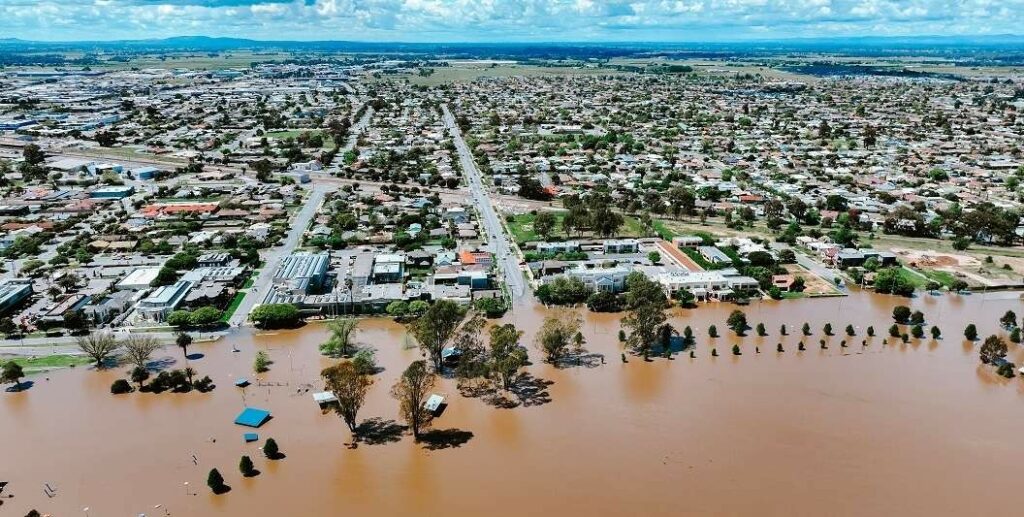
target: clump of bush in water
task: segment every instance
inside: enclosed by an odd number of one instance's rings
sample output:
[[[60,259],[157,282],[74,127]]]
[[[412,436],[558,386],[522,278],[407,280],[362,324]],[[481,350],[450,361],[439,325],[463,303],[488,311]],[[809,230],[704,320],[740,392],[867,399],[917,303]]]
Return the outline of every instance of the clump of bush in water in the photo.
[[[140,383],[139,391],[155,393],[170,391],[177,393],[185,393],[194,390],[204,393],[211,391],[216,387],[209,375],[198,379],[192,379],[196,373],[187,369],[182,370],[162,371],[147,384]],[[134,388],[124,379],[117,379],[111,386],[111,394],[122,394],[132,392]]]

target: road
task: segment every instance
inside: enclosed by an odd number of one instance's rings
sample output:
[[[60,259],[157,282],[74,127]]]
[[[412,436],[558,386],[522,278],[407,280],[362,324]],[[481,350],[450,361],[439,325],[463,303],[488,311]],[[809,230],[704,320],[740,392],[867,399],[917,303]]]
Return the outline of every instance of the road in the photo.
[[[527,287],[519,266],[519,259],[509,245],[509,239],[482,181],[482,176],[474,161],[471,153],[447,105],[442,105],[443,120],[455,143],[456,149],[474,204],[479,210],[481,219],[488,237],[488,248],[495,256],[497,263],[503,272],[506,283],[513,301],[521,300],[526,293]]]
[[[302,236],[317,212],[327,193],[333,189],[329,186],[320,184],[314,184],[309,195],[298,214],[291,221],[291,228],[282,244],[271,249],[263,256],[264,264],[257,278],[228,322],[230,326],[237,327],[246,323],[250,312],[257,304],[263,300],[271,284],[273,277],[283,258],[293,252],[301,242]]]
[[[846,291],[845,282],[841,285],[836,283],[836,279],[839,278],[834,271],[827,268],[821,263],[814,260],[801,252],[797,250],[793,249],[797,263],[801,266],[807,269],[816,275],[830,282],[842,292]],[[787,249],[792,249],[788,244],[776,242],[772,242],[771,247],[776,250]]]

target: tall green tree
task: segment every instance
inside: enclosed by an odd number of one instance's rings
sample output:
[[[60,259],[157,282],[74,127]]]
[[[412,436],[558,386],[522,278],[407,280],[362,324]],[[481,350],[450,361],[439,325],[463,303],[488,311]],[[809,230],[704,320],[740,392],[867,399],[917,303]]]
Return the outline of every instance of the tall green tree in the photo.
[[[421,348],[429,357],[435,369],[439,371],[442,366],[442,351],[454,334],[465,314],[462,308],[452,301],[448,300],[438,300],[420,317],[413,321],[410,327],[410,333],[415,337]]]
[[[430,371],[425,360],[420,360],[412,363],[403,373],[391,390],[391,394],[399,403],[399,412],[401,417],[411,428],[415,438],[419,439],[422,430],[429,425],[432,418],[431,413],[423,406],[436,382],[436,374]]]

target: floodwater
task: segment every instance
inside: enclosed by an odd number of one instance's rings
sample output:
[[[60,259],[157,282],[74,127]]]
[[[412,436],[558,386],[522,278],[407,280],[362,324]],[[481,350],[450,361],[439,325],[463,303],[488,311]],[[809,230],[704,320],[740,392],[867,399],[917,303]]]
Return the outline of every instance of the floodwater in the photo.
[[[459,395],[453,381],[444,381],[436,390],[447,394],[450,406],[433,427],[473,433],[460,446],[429,451],[406,435],[398,441],[349,448],[350,434],[338,416],[321,413],[301,384],[318,384],[318,370],[331,363],[316,352],[326,330],[315,324],[296,331],[236,336],[189,350],[205,356],[189,362],[201,375],[210,374],[219,386],[211,393],[109,395],[109,384],[128,368],[99,372],[84,367],[36,377],[34,387],[22,393],[0,393],[0,481],[9,481],[0,515],[22,516],[30,509],[62,515],[123,516],[148,515],[499,515],[1019,515],[1014,498],[1024,457],[1023,380],[1004,380],[977,360],[978,343],[965,343],[961,334],[966,323],[977,322],[982,337],[998,331],[997,318],[1007,309],[1024,312],[1019,293],[923,296],[909,302],[942,328],[945,338],[882,346],[894,306],[907,300],[855,292],[846,298],[754,303],[744,309],[752,326],[765,321],[770,336],[735,339],[723,324],[732,304],[676,311],[672,321],[679,329],[691,324],[698,338],[696,357],[619,360],[618,315],[587,314],[584,331],[590,351],[605,354],[606,364],[558,369],[543,363],[532,347],[530,373],[551,383],[546,394],[509,410]],[[359,417],[397,418],[397,404],[389,395],[390,385],[419,351],[402,349],[403,327],[385,320],[366,320],[357,341],[375,348],[382,367]],[[273,419],[258,430],[260,442],[246,445],[233,417],[247,404],[272,410]],[[235,377],[253,378],[250,367],[256,350],[267,350],[275,362],[263,379],[275,386],[233,387]],[[527,304],[505,317],[525,330],[524,342],[530,343],[545,309]],[[217,466],[233,490],[216,497],[204,485],[209,468]],[[276,438],[286,459],[270,463],[257,450],[267,436]],[[236,466],[242,453],[253,457],[260,476],[242,479]],[[828,350],[819,350],[820,328],[827,321],[836,329]],[[718,358],[711,358],[706,327],[719,326]],[[815,331],[798,354],[799,328],[807,320]],[[859,329],[848,348],[838,346],[847,322]],[[775,352],[781,322],[790,328],[783,355]],[[865,326],[874,325],[878,336],[862,349]],[[1024,350],[1012,344],[1010,359],[1021,365]],[[183,366],[179,349],[162,352]],[[731,356],[732,343],[741,342],[743,356]],[[43,494],[44,482],[57,491],[53,498]]]

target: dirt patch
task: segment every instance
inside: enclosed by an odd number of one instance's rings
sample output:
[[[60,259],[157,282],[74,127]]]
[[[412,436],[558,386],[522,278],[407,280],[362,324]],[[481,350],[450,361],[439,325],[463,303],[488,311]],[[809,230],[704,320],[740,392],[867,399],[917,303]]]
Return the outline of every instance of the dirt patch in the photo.
[[[788,264],[784,266],[788,273],[802,277],[805,282],[804,295],[809,296],[832,295],[837,293],[837,291],[832,283],[820,277],[812,272],[797,264]]]
[[[975,267],[980,265],[980,261],[974,257],[968,255],[964,255],[941,253],[931,250],[913,250],[897,248],[890,250],[912,267],[940,268],[957,267]]]

